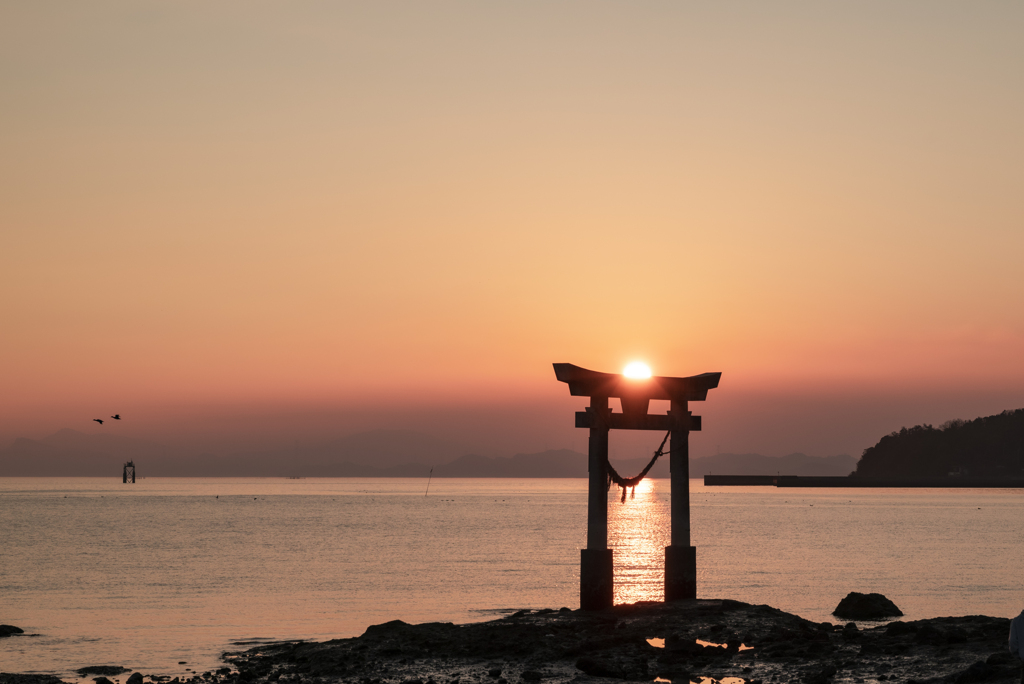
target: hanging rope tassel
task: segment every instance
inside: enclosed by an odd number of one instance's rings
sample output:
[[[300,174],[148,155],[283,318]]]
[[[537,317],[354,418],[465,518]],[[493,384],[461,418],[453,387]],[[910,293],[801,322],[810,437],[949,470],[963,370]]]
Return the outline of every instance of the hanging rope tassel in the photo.
[[[631,478],[622,478],[606,459],[606,464],[608,472],[608,489],[613,482],[622,488],[621,503],[625,504],[626,496],[626,488],[632,488],[632,498],[635,498],[635,488],[646,476],[657,461],[659,457],[664,454],[664,447],[667,442],[671,432],[667,432],[661,444],[654,454],[651,460],[638,476]]]

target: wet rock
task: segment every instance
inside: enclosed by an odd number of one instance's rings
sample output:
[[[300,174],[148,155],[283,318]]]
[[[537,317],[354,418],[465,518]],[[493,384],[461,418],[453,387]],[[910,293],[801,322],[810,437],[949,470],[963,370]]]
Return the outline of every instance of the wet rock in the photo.
[[[143,676],[140,672],[135,672],[128,677],[126,684],[142,684],[143,680]]]
[[[964,629],[954,626],[944,630],[945,642],[947,644],[957,644],[966,643],[968,640],[968,633]]]
[[[0,625],[0,638],[7,637],[17,634],[23,634],[24,630],[15,626],[3,624],[4,625]]]
[[[929,623],[925,623],[919,627],[915,635],[914,641],[919,644],[934,645],[942,645],[944,637],[942,631],[935,626]]]
[[[982,681],[989,678],[990,672],[988,665],[984,662],[978,661],[969,666],[968,668],[955,677],[953,681],[959,684]]]
[[[829,664],[822,668],[814,670],[811,674],[807,675],[804,680],[807,684],[827,684],[838,671],[838,669],[835,665]]]
[[[58,677],[54,675],[24,674],[18,674],[4,673],[0,672],[0,684],[63,684],[62,680]]]
[[[538,682],[544,677],[540,672],[533,670],[525,670],[519,675],[523,681],[534,682]]]
[[[991,654],[986,660],[986,664],[991,667],[1010,666],[1019,665],[1020,661],[1012,654],[1006,651],[1002,651]]]
[[[98,677],[92,679],[96,684],[113,684],[109,678],[103,676]]]
[[[112,676],[124,673],[130,671],[129,669],[122,666],[88,666],[76,670],[77,673],[83,677],[91,675],[95,675]]]
[[[890,600],[882,594],[874,593],[864,594],[857,592],[851,592],[840,602],[832,614],[843,619],[854,620],[874,620],[902,616],[903,612]]]
[[[655,676],[674,681],[688,681],[685,677],[716,679],[740,676],[749,681],[827,684],[831,681],[914,681],[930,684],[953,684],[957,676],[978,677],[978,668],[966,675],[973,662],[985,661],[985,684],[1016,684],[1021,670],[1005,657],[1008,619],[976,616],[922,620],[895,626],[850,626],[848,638],[843,626],[810,622],[770,607],[710,600],[673,603],[639,603],[596,613],[577,611],[524,615],[465,625],[385,623],[358,637],[322,642],[264,644],[245,652],[224,654],[233,673],[219,684],[325,684],[373,682],[451,684],[455,681],[512,684],[564,683],[590,676],[650,682]],[[700,646],[695,638],[726,644],[726,648]],[[755,650],[736,652],[737,637]],[[647,639],[664,638],[665,649],[651,646]],[[521,672],[539,672],[540,682],[521,676]],[[930,644],[916,641],[922,629]],[[207,678],[198,684],[214,684]]]
[[[588,675],[599,677],[625,678],[625,673],[622,669],[607,661],[599,658],[585,656],[578,659],[576,663],[576,668]]]
[[[918,628],[916,624],[897,621],[888,624],[886,627],[886,635],[896,637],[916,633]]]
[[[967,631],[956,625],[951,625],[937,626],[929,623],[925,623],[917,630],[914,640],[916,643],[935,646],[944,646],[952,644],[962,644],[968,642],[968,635]]]

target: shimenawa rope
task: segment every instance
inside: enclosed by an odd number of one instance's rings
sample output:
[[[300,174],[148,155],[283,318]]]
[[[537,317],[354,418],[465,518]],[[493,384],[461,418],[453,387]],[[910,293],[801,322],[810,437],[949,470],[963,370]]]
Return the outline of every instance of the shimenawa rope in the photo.
[[[641,472],[637,476],[630,478],[624,478],[620,476],[607,459],[606,461],[608,476],[608,489],[613,482],[622,488],[622,492],[621,503],[625,503],[627,487],[632,489],[631,498],[635,498],[635,487],[643,480],[660,456],[664,455],[664,448],[671,432],[667,432],[661,444],[654,454],[651,460]]]

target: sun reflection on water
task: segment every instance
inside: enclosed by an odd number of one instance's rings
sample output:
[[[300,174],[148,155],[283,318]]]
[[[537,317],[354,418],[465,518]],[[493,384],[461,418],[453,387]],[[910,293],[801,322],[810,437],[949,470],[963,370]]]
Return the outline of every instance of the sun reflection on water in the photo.
[[[636,487],[634,499],[628,493],[625,504],[619,501],[619,491],[615,486],[609,494],[609,545],[614,551],[615,592],[614,602],[618,604],[642,601],[662,601],[664,597],[664,547],[670,542],[670,493],[668,481],[645,479]]]

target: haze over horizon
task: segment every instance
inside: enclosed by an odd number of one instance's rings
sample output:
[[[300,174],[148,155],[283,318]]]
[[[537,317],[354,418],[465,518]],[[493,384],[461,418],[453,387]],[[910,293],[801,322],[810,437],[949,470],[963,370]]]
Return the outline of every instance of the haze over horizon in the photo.
[[[1024,245],[1024,87],[1024,6],[1009,3],[707,4],[517,3],[513,5],[372,3],[62,4],[35,1],[0,7],[0,394],[0,446],[70,428],[226,452],[316,444],[371,429],[408,429],[459,442],[488,457],[586,447],[586,431],[574,429],[572,413],[586,404],[553,379],[553,361],[615,373],[637,358],[663,376],[722,371],[721,386],[690,409],[703,417],[704,432],[691,434],[691,454],[855,455],[899,427],[981,417],[1024,406],[1024,290],[1018,280]],[[629,456],[658,444],[659,435],[614,435],[611,454]],[[118,412],[124,421],[92,424]]]

